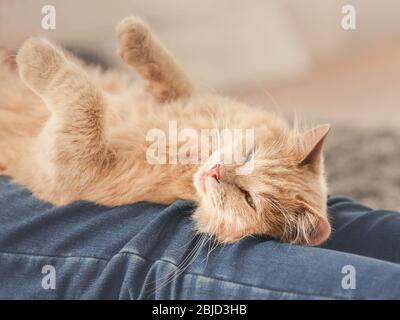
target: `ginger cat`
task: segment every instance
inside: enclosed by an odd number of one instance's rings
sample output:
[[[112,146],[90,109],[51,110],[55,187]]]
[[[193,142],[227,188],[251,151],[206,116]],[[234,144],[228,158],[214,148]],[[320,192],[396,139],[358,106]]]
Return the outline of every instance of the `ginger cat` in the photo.
[[[269,235],[280,241],[316,245],[326,240],[330,234],[330,226],[326,210],[326,186],[323,169],[322,146],[330,125],[324,125],[302,133],[290,128],[285,120],[260,108],[251,107],[223,97],[198,90],[143,21],[135,17],[127,17],[115,27],[121,59],[136,70],[145,84],[131,84],[124,74],[111,71],[105,72],[82,64],[46,40],[38,38],[28,39],[19,50],[16,59],[20,77],[12,63],[0,62],[0,174],[10,176],[14,182],[29,188],[36,197],[60,206],[78,200],[86,200],[109,206],[116,206],[141,201],[170,203],[179,198],[191,200],[198,204],[193,216],[198,232],[210,234],[221,242],[232,243],[249,234]],[[249,161],[233,165],[224,165],[211,157],[201,164],[150,164],[145,155],[150,143],[146,139],[146,132],[157,127],[167,132],[169,120],[176,120],[179,127],[193,129],[254,128],[255,144],[248,154],[254,166],[253,171],[246,175],[238,175],[235,170]],[[172,152],[174,148],[168,144],[166,152]]]

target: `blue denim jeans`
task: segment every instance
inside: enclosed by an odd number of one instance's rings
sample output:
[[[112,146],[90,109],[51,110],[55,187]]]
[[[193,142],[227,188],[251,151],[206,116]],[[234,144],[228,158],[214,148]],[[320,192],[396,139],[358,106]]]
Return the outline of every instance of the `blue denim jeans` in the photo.
[[[26,189],[9,184],[8,178],[0,177],[0,298],[55,299],[145,299],[149,298],[166,299],[341,299],[354,298],[363,299],[400,298],[400,214],[388,211],[375,211],[342,197],[331,198],[328,203],[334,230],[331,239],[319,248],[280,243],[268,238],[250,236],[232,245],[214,246],[212,241],[194,234],[190,213],[193,208],[192,204],[184,201],[178,201],[168,206],[146,203],[140,203],[114,208],[109,208],[86,202],[78,202],[58,208],[35,199]]]

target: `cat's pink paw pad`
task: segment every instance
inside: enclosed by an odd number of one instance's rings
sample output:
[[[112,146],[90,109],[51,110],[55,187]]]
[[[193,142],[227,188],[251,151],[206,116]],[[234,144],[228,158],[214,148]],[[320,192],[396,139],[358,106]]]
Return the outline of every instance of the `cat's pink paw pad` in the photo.
[[[118,41],[118,52],[122,59],[126,62],[130,62],[139,61],[147,58],[147,54],[149,50],[148,45],[149,47],[150,30],[146,23],[139,18],[133,17],[127,17],[120,22],[116,27],[116,33]]]

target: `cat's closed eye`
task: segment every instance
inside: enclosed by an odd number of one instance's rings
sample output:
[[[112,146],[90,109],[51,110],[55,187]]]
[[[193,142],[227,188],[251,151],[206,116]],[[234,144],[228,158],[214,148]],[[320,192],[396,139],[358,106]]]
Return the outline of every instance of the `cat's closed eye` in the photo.
[[[246,157],[246,159],[244,163],[245,164],[249,162],[251,160],[252,160],[254,153],[254,149],[251,149],[248,153]]]
[[[256,209],[253,199],[249,193],[249,192],[243,190],[244,196],[246,201],[249,206],[255,210],[256,210]]]

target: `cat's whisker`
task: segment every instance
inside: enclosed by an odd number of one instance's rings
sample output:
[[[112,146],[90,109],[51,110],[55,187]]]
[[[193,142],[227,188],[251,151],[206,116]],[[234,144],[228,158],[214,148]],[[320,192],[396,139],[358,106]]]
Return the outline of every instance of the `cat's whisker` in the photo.
[[[283,109],[281,107],[278,102],[275,98],[268,90],[269,89],[263,88],[262,93],[263,93],[269,98],[273,105],[274,112],[279,113],[281,113]]]
[[[208,235],[205,234],[201,235],[197,243],[186,258],[180,263],[176,270],[165,276],[163,281],[155,288],[151,291],[150,290],[149,294],[153,294],[164,287],[170,283],[185,271],[190,264],[195,260],[200,253],[205,241],[207,240],[207,236]]]
[[[217,248],[219,244],[218,242],[214,237],[210,236],[208,241],[209,243],[208,251],[205,259],[202,260],[202,264],[205,260],[206,261],[204,269],[206,269],[208,262],[209,257],[212,252]],[[211,250],[210,247],[210,243],[211,245]]]
[[[279,202],[274,199],[268,199],[268,201],[272,208],[281,213],[285,221],[284,226],[282,238],[285,239],[286,237],[290,238],[291,233],[292,235],[292,230],[293,224],[295,224],[290,217],[292,216],[287,212],[287,211]]]
[[[179,252],[183,249],[188,247],[193,240],[198,236],[196,233],[193,233],[193,234],[187,242],[182,245],[177,247],[177,248],[171,250],[171,252]]]
[[[179,269],[181,265],[185,263],[186,260],[192,253],[198,245],[200,243],[201,239],[198,234],[194,234],[193,240],[191,242],[197,237],[199,237],[198,238],[193,248],[193,249],[190,250],[188,254],[177,267]],[[176,272],[177,271],[173,271],[173,272],[165,274],[165,275],[161,277],[161,282],[165,281],[164,280],[169,278],[172,274]],[[155,281],[151,281],[146,285],[150,286],[148,285],[156,284],[158,280],[153,280]],[[189,241],[188,246],[190,243]]]
[[[201,241],[199,241],[199,245],[197,245],[197,247],[193,249],[191,256],[185,263],[186,264],[181,264],[181,266],[178,266],[177,273],[173,275],[169,282],[164,285],[161,286],[161,288],[166,285],[173,280],[174,277],[179,277],[187,268],[192,262],[196,260],[196,259],[200,253],[204,245],[208,240],[207,241],[208,238],[206,234],[203,234],[201,238]]]

